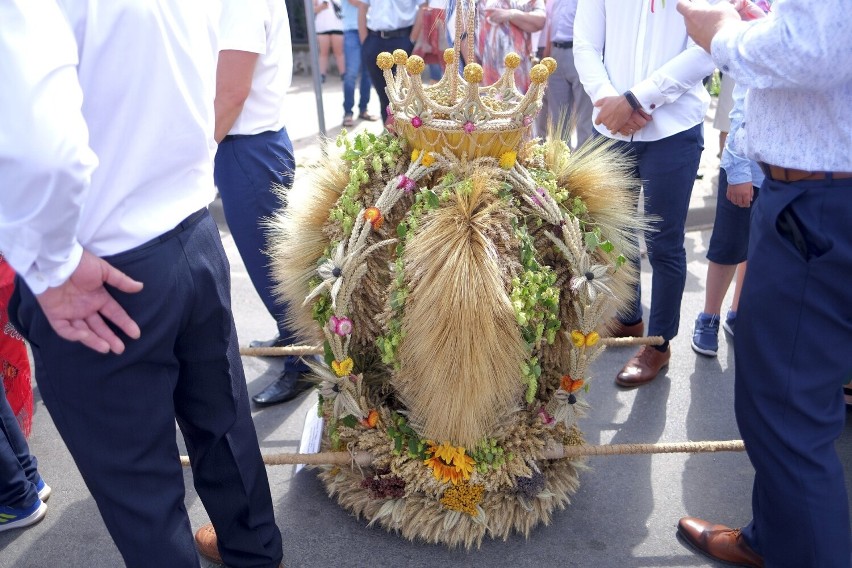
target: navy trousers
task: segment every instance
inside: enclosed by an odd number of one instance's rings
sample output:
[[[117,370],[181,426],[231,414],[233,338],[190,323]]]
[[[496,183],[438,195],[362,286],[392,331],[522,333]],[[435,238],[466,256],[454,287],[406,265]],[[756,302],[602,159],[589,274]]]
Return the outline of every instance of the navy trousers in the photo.
[[[194,485],[216,529],[223,561],[234,567],[277,567],[282,559],[281,536],[275,523],[268,481],[251,416],[230,303],[229,267],[215,223],[205,209],[160,238],[105,260],[145,285],[138,294],[111,293],[142,329],[138,341],[125,338],[126,350],[122,355],[102,354],[56,336],[28,288],[19,279],[10,304],[10,318],[32,345],[37,381],[42,398],[96,502],[109,531],[128,567],[198,567],[199,562],[184,502],[184,479],[175,436],[175,419],[182,432],[192,464]]]
[[[0,505],[16,508],[26,508],[33,505],[38,498],[36,487],[40,479],[37,469],[37,459],[30,454],[28,445],[15,416],[9,404],[0,380]]]
[[[413,48],[413,44],[410,40],[408,34],[391,38],[383,38],[374,33],[370,32],[362,45],[361,52],[363,65],[369,74],[371,82],[377,93],[379,98],[383,122],[387,123],[388,115],[387,108],[389,104],[389,100],[386,90],[386,84],[383,73],[376,63],[377,57],[381,52],[392,52],[397,49],[402,49],[411,55]]]
[[[852,343],[852,243],[852,180],[782,183],[767,179],[754,206],[748,256],[749,262],[739,306],[735,339],[736,367],[735,408],[738,425],[755,471],[752,501],[753,521],[742,531],[749,544],[764,557],[767,567],[791,567],[849,568],[852,562],[850,555],[850,519],[843,471],[834,445],[843,430],[846,412],[841,388],[850,370],[849,348]]]
[[[644,212],[651,217],[651,230],[644,235],[652,271],[652,284],[648,334],[670,340],[677,335],[682,297],[686,280],[685,224],[691,195],[703,149],[703,123],[676,134],[653,142],[618,142],[626,154],[636,160],[634,173],[641,181],[645,199]],[[641,285],[637,282],[633,304],[617,316],[622,323],[631,324],[642,320]],[[638,272],[640,260],[636,257],[631,259]],[[638,203],[640,186],[635,188]]]

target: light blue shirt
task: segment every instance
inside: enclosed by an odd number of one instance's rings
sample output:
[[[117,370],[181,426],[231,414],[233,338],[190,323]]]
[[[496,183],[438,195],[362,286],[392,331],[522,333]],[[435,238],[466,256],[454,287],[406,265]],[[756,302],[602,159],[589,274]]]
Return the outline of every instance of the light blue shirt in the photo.
[[[574,36],[573,33],[574,21],[577,8],[578,0],[547,0],[547,19],[551,29],[551,35],[550,40],[559,42],[572,41]]]
[[[745,109],[748,155],[753,159],[778,166],[813,171],[852,172],[852,121],[849,117],[852,106],[852,19],[848,17],[849,0],[779,0],[773,4],[773,15],[761,20],[726,25],[714,37],[711,51],[717,66],[736,80],[737,84],[749,89]]]
[[[733,104],[732,109],[729,115],[730,121],[730,126],[721,160],[721,166],[725,171],[729,184],[735,184],[751,182],[752,186],[761,187],[764,180],[764,175],[758,164],[753,160],[748,159],[745,143],[746,131],[743,127],[745,101],[747,89],[736,83],[732,94]]]
[[[357,16],[358,18],[358,8],[350,3],[349,0],[340,0],[342,16],[343,28],[344,31],[357,30],[358,28]]]
[[[422,0],[363,0],[371,6],[367,13],[367,29],[375,31],[389,31],[412,26],[415,20],[418,8],[423,3]]]

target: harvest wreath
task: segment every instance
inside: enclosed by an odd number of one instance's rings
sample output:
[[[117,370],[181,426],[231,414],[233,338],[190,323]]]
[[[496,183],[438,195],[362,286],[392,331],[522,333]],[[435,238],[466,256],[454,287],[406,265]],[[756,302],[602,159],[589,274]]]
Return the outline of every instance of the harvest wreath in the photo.
[[[289,303],[291,323],[304,341],[324,344],[324,363],[311,364],[318,383],[324,449],[369,453],[373,464],[363,467],[321,466],[320,478],[341,506],[407,538],[470,548],[487,536],[506,539],[513,530],[526,535],[537,523],[548,523],[553,510],[565,507],[576,488],[583,458],[548,459],[548,449],[584,443],[577,421],[588,407],[584,399],[590,383],[589,366],[604,348],[598,337],[606,316],[628,299],[636,275],[624,258],[637,252],[630,236],[638,226],[628,162],[601,138],[572,153],[560,139],[526,140],[529,123],[540,107],[544,83],[556,64],[549,59],[533,68],[530,92],[520,95],[510,77],[517,55],[506,56],[507,72],[498,84],[480,87],[481,69],[470,63],[459,77],[455,52],[447,50],[447,72],[440,83],[425,88],[420,81],[423,60],[400,51],[378,56],[386,77],[397,133],[342,135],[336,141],[341,151],[314,169],[310,184],[297,185],[287,196],[288,205],[270,224],[270,255],[281,299]]]

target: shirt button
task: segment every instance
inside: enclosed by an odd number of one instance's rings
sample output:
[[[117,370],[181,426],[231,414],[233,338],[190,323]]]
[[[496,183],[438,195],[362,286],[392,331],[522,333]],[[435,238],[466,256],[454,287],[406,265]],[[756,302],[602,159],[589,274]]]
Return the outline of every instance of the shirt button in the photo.
[[[729,70],[729,66],[727,65],[723,65],[722,70],[726,72],[730,71]]]
[[[652,103],[650,106],[651,111],[652,110],[656,108],[656,104]]]

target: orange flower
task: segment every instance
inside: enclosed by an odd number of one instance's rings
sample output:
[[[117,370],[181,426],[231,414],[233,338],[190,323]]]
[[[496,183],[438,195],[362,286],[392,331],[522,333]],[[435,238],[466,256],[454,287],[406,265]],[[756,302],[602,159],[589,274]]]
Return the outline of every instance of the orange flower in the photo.
[[[568,375],[564,375],[561,379],[560,384],[560,388],[565,391],[569,393],[573,393],[581,389],[584,385],[584,379],[574,379]]]
[[[375,409],[371,409],[368,414],[368,415],[365,419],[361,420],[362,425],[368,428],[374,428],[378,422],[379,414]]]
[[[379,229],[382,225],[383,221],[383,217],[380,210],[375,207],[368,207],[364,212],[364,219],[370,223],[374,229]]]

